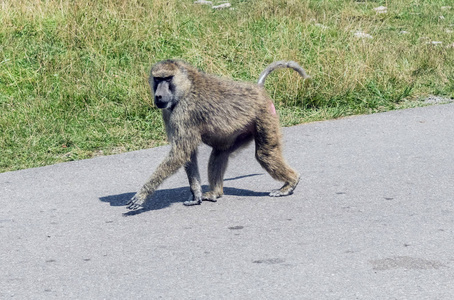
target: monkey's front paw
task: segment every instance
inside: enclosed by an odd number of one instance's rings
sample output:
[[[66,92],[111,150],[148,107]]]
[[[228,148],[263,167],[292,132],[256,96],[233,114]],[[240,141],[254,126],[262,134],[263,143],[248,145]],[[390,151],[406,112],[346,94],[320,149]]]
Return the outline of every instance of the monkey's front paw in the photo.
[[[199,205],[203,202],[202,201],[201,197],[195,197],[191,196],[188,200],[183,202],[184,205],[187,206]]]
[[[132,210],[136,210],[143,207],[143,203],[144,204],[146,200],[146,196],[145,196],[138,193],[126,204],[128,209]]]

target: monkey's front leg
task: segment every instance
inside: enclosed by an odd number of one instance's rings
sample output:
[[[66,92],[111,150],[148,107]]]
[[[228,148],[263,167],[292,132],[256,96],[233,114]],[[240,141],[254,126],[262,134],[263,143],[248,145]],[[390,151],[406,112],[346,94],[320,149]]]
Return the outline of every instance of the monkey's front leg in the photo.
[[[136,194],[127,204],[127,208],[131,210],[135,210],[141,208],[144,204],[149,196],[151,196],[154,192],[165,179],[177,171],[181,167],[182,167],[187,160],[189,160],[189,155],[187,155],[187,159],[183,156],[176,156],[171,149],[171,151],[165,160],[161,163],[153,174],[140,190]]]
[[[187,206],[198,205],[202,203],[202,193],[200,176],[198,168],[197,155],[197,151],[194,151],[191,155],[191,159],[185,166],[185,170],[187,174],[192,195],[187,201],[182,203]]]
[[[165,169],[161,164],[149,179],[143,186],[133,197],[127,204],[127,208],[131,210],[136,210],[142,207],[146,201],[148,197],[154,193],[154,192],[162,182],[164,179],[165,172],[164,169]]]

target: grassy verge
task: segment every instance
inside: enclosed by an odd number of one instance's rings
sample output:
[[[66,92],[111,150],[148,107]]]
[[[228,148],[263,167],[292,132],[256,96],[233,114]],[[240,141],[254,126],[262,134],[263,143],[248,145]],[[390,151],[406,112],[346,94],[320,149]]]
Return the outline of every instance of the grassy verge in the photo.
[[[299,61],[314,79],[305,85],[293,71],[278,71],[268,78],[266,87],[280,111],[282,123],[286,126],[311,121],[395,109],[411,100],[430,94],[454,97],[454,6],[447,0],[346,1],[303,0],[295,1],[273,0],[231,0],[233,10],[212,10],[209,6],[193,4],[193,0],[105,0],[95,1],[79,0],[4,0],[0,5],[0,172],[138,149],[163,144],[165,140],[159,112],[152,105],[147,84],[148,69],[152,63],[167,58],[181,58],[208,72],[241,80],[255,81],[265,66],[275,60],[287,59]],[[374,8],[387,5],[387,13],[377,13]],[[356,36],[359,32],[370,35]]]

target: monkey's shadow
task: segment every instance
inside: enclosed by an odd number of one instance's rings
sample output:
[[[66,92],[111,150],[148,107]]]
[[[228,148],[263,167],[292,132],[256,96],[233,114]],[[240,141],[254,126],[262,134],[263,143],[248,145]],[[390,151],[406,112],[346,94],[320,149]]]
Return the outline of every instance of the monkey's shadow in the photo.
[[[146,204],[143,208],[136,210],[127,212],[122,215],[126,216],[131,216],[149,211],[158,210],[168,207],[174,203],[182,203],[187,200],[191,195],[189,187],[182,187],[178,188],[157,190],[148,200]],[[98,198],[100,201],[109,203],[112,206],[125,206],[128,202],[136,193],[132,192],[130,193],[124,193],[116,195],[112,195]],[[242,196],[249,197],[261,197],[266,196],[270,193],[264,192],[257,192],[249,190],[228,187],[224,187],[224,195]],[[236,180],[247,177],[262,175],[264,174],[251,174],[249,175],[240,176],[233,178],[225,179],[224,181]],[[209,186],[205,185],[201,187],[204,193],[209,190]]]

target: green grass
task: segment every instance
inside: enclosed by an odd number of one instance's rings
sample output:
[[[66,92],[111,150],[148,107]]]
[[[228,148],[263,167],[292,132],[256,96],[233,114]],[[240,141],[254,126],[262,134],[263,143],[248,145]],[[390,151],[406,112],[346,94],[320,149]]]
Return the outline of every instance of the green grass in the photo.
[[[192,0],[102,0],[98,1],[76,0],[4,0],[0,5],[0,172],[38,166],[155,146],[166,142],[159,111],[153,107],[147,84],[148,70],[153,63],[166,58],[181,58],[208,72],[240,80],[255,81],[268,63],[282,59],[299,61],[312,77],[312,81],[305,83],[293,71],[277,71],[268,78],[266,88],[275,101],[284,126],[306,122],[359,114],[390,110],[419,103],[415,99],[431,94],[454,97],[454,47],[447,47],[454,43],[454,5],[448,0],[347,1],[309,0],[243,0],[231,1],[233,9],[215,11],[204,5],[195,5]],[[373,39],[363,39],[353,36],[357,30],[373,35]],[[382,5],[389,7],[387,14],[378,14],[372,9]],[[442,41],[442,45],[431,45],[431,41]]]

